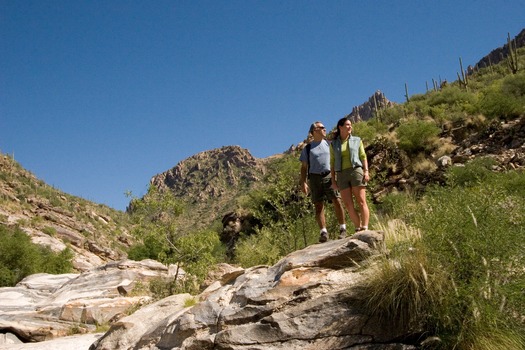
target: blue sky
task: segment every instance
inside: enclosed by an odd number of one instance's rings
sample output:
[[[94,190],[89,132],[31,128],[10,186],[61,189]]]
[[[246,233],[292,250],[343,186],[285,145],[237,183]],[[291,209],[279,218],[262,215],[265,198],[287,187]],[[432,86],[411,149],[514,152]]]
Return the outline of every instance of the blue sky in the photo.
[[[305,138],[310,122],[321,120],[330,127],[379,89],[393,102],[403,102],[407,82],[410,94],[426,92],[426,84],[439,79],[456,80],[461,56],[464,66],[476,63],[492,50],[505,44],[508,32],[514,38],[525,26],[525,1],[449,1],[265,0],[162,1],[0,0],[0,152],[12,155],[25,168],[47,183],[67,193],[124,211],[129,201],[123,193],[130,190],[136,197],[144,194],[152,176],[167,170],[196,153],[228,145],[240,145],[259,159],[282,152]]]

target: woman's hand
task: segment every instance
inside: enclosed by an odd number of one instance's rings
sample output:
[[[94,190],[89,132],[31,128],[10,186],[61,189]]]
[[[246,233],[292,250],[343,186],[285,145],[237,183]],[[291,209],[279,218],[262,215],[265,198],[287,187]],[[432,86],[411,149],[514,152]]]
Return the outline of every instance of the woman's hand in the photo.
[[[364,180],[365,182],[369,182],[370,178],[369,172],[370,171],[366,170],[364,172]]]

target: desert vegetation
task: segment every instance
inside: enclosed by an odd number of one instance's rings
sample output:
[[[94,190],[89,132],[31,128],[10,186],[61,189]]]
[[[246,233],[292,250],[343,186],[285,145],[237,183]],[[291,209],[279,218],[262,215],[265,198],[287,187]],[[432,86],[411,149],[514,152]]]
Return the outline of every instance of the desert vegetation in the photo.
[[[32,243],[30,237],[18,227],[11,227],[0,225],[0,287],[9,286],[13,286],[25,277],[32,274],[43,273],[59,274],[72,272],[73,268],[71,261],[73,254],[71,250],[67,248],[60,252],[53,252],[51,249]]]

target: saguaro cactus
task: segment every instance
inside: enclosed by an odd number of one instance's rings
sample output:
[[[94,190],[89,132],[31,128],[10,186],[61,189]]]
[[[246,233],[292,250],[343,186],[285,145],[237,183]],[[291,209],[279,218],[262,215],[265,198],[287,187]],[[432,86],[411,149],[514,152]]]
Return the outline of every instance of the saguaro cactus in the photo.
[[[459,57],[459,60],[461,72],[461,77],[457,72],[458,80],[460,85],[465,87],[466,90],[468,90],[468,77],[466,73],[463,68],[462,61],[461,57]]]
[[[518,72],[519,68],[517,49],[515,39],[513,40],[510,39],[510,34],[508,33],[507,43],[509,52],[507,58],[507,64],[512,73],[515,74]]]

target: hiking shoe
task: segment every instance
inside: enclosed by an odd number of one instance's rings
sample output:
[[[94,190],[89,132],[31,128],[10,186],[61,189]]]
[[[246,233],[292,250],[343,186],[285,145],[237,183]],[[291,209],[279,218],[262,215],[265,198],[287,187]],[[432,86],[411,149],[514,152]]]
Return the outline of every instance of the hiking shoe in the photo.
[[[345,238],[347,234],[347,233],[346,229],[342,228],[341,227],[339,237],[337,238],[341,239]]]
[[[324,231],[322,231],[319,240],[320,244],[321,243],[327,242],[328,240],[328,233]]]

